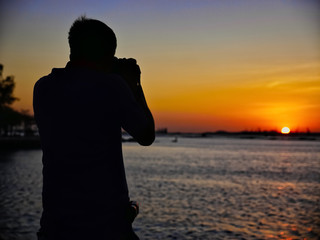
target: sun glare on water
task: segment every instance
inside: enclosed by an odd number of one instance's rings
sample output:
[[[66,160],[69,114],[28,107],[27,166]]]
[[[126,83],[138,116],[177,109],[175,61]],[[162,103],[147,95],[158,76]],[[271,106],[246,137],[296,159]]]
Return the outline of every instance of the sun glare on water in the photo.
[[[290,128],[286,127],[284,127],[281,129],[281,133],[284,134],[289,134],[290,132]]]

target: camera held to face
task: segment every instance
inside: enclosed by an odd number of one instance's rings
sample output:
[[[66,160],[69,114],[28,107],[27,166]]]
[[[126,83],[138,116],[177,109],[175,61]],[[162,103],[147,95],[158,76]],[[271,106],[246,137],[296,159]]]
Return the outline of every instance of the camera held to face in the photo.
[[[141,73],[139,65],[138,65],[136,60],[132,58],[120,58],[114,57],[113,64],[113,68],[112,72],[118,74],[124,78],[131,88],[133,88],[140,85],[140,77]]]

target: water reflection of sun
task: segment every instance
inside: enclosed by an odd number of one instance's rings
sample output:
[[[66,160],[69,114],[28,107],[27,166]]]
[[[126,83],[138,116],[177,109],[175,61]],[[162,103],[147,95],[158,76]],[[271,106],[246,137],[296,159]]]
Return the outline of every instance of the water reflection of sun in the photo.
[[[290,128],[286,127],[284,127],[281,129],[281,133],[284,134],[289,134],[290,132]]]

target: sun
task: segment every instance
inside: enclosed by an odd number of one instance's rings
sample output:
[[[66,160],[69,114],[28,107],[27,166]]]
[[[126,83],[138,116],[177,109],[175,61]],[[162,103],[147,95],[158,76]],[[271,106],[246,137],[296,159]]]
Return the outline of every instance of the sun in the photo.
[[[290,128],[286,127],[284,127],[281,129],[281,133],[284,134],[289,134],[290,132]]]

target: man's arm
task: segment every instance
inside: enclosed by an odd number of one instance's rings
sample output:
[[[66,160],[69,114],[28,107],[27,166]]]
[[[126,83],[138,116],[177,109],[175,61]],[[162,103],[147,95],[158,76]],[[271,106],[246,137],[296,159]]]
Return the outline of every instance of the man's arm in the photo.
[[[137,136],[136,137],[136,141],[137,139],[138,143],[144,146],[147,146],[152,144],[155,138],[155,126],[153,117],[151,112],[147,104],[144,94],[143,90],[140,84],[138,85],[137,85],[135,90],[133,90],[134,96],[139,105],[141,106],[146,116],[147,123],[145,127],[141,133]]]
[[[144,146],[147,146],[152,144],[155,138],[155,126],[153,117],[151,112],[147,104],[144,93],[142,87],[140,83],[140,76],[141,72],[139,67],[134,59],[129,59],[131,60],[127,61],[128,65],[123,69],[120,75],[125,81],[129,87],[131,91],[130,95],[132,94],[135,101],[143,111],[144,119],[139,122],[135,124],[132,124],[131,119],[134,123],[134,118],[132,115],[125,118],[130,120],[127,124],[124,124],[124,128],[129,134],[133,136],[138,143]],[[136,113],[132,113],[133,115]],[[130,111],[131,109],[127,110]]]

